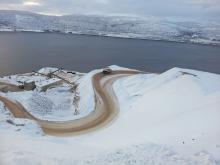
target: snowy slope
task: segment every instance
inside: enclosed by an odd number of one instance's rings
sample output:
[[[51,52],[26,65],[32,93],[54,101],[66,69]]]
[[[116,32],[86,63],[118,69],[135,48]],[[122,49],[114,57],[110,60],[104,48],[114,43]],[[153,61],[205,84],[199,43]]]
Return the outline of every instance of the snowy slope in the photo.
[[[219,128],[220,122],[219,118],[220,114],[220,79],[219,75],[191,70],[176,68],[174,68],[160,75],[138,75],[118,81],[115,85],[115,90],[118,94],[122,109],[127,109],[127,113],[123,115],[123,119],[122,124],[131,129],[136,131],[143,141],[148,140],[155,143],[169,144],[186,153],[193,152],[204,149],[206,149],[214,155],[219,158],[220,129]],[[127,118],[133,119],[134,122],[126,123]],[[132,141],[132,133],[127,135],[131,141]],[[147,130],[145,132],[141,130]]]
[[[189,21],[166,18],[161,18],[149,16],[147,17],[139,17],[135,16],[131,17],[123,16],[111,16],[89,15],[76,15],[54,16],[47,16],[28,12],[18,11],[12,11],[2,10],[0,13],[0,31],[25,31],[48,32],[54,32],[73,33],[80,34],[99,35],[119,37],[132,38],[150,39],[157,40],[163,40],[183,42],[187,42],[209,44],[220,45],[220,23],[216,21],[200,21],[202,22]]]
[[[79,165],[84,164],[106,165],[125,164],[139,165],[148,164],[220,164],[220,131],[219,127],[220,123],[220,75],[192,70],[178,68],[177,67],[160,74],[140,74],[120,79],[115,82],[113,86],[119,101],[120,107],[120,113],[118,117],[112,124],[105,128],[95,132],[74,137],[55,137],[44,135],[34,122],[31,123],[27,120],[21,120],[14,119],[7,114],[4,106],[0,104],[0,162],[3,164],[15,165],[28,164],[75,164]],[[87,106],[85,107],[91,109],[94,105],[92,102],[93,92],[91,88],[91,79],[92,75],[101,70],[95,70],[80,78],[79,91],[81,91],[81,97],[86,96],[81,101]],[[7,119],[11,119],[15,125],[6,122]],[[119,67],[115,66],[111,66],[112,69],[122,69]]]

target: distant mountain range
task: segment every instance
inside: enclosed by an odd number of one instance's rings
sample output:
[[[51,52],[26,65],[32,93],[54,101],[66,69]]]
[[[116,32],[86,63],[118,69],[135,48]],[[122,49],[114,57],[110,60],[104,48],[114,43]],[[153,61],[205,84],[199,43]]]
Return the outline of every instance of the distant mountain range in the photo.
[[[68,33],[81,34],[96,35],[117,37],[146,39],[171,41],[184,42],[199,43],[203,44],[220,45],[220,22],[203,22],[181,21],[175,21],[163,18],[153,17],[144,17],[112,16],[88,15],[75,15],[53,16],[44,15],[28,12],[22,11],[18,11],[0,10],[0,31],[24,31],[47,32],[53,32]]]

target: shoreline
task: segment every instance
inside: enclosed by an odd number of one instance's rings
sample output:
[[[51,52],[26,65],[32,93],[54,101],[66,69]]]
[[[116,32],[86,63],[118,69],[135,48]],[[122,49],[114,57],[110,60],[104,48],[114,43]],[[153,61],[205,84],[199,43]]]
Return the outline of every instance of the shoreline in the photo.
[[[83,33],[79,32],[75,32],[69,31],[71,32],[54,31],[50,31],[32,30],[16,30],[16,31],[9,29],[11,30],[8,30],[0,29],[0,33],[44,33],[49,34],[51,33],[56,34],[73,35],[90,36],[104,37],[113,38],[125,39],[138,40],[157,41],[164,42],[168,42],[180,44],[189,44],[198,45],[207,46],[220,47],[220,43],[211,43],[197,42],[187,41],[179,40],[165,39],[149,38],[145,37],[129,36],[117,34],[107,34],[103,33],[99,34]]]

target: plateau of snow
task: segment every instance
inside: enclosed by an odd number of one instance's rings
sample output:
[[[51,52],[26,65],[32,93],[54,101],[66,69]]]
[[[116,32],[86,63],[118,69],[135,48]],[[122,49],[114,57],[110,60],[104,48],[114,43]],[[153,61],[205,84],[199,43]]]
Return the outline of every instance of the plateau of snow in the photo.
[[[31,164],[84,164],[106,165],[125,164],[139,165],[148,164],[220,164],[220,75],[192,70],[179,68],[174,68],[160,74],[150,73],[135,75],[119,79],[114,83],[113,87],[120,105],[120,113],[116,120],[110,125],[97,131],[82,135],[71,137],[56,137],[45,135],[35,122],[25,119],[14,119],[0,101],[0,164],[16,165]],[[25,105],[34,101],[27,98],[37,95],[35,99],[43,97],[44,102],[50,102],[53,108],[57,106],[65,112],[61,114],[53,113],[57,110],[54,108],[46,115],[55,120],[68,119],[71,114],[68,100],[73,96],[68,90],[68,86],[51,88],[47,92],[43,93],[37,90],[26,92],[16,92],[0,93],[1,94],[10,98],[19,99]],[[92,75],[102,70],[95,70],[83,75],[79,78],[75,79],[79,84],[78,89],[81,99],[79,113],[87,114],[94,109],[94,97],[91,80]],[[38,113],[38,117],[44,118],[46,114]],[[111,66],[112,69],[126,69],[116,66]],[[13,124],[7,122],[8,119],[12,120]],[[63,96],[60,99],[55,94]],[[37,111],[40,109],[35,109],[30,112]]]

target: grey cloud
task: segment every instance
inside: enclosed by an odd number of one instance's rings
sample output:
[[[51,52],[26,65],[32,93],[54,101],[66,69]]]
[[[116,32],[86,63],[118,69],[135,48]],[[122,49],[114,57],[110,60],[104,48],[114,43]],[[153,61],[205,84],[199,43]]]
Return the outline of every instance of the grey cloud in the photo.
[[[21,4],[22,2],[22,0],[0,0],[0,4]]]
[[[45,13],[64,14],[90,14],[88,13],[95,14],[119,14],[140,15],[144,15],[163,16],[168,17],[166,16],[183,17],[219,17],[220,12],[220,0],[182,0],[184,1],[176,0],[88,0],[36,0],[42,5],[38,6],[21,6],[22,0],[0,0],[0,5],[1,3],[8,4],[19,4],[17,9],[23,9],[35,12]]]

